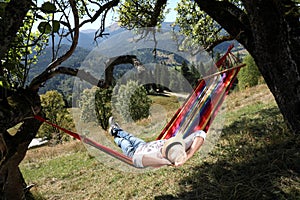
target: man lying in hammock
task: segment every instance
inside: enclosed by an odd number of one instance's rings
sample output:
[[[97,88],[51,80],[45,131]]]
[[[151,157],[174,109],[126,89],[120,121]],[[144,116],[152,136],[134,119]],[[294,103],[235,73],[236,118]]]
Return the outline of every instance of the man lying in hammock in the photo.
[[[115,143],[121,148],[124,154],[132,159],[135,166],[139,168],[152,167],[161,167],[167,165],[176,166],[180,166],[182,165],[197,152],[202,145],[205,139],[206,135],[204,131],[200,130],[193,133],[184,139],[176,136],[169,139],[158,140],[146,143],[146,142],[121,129],[117,123],[115,122],[113,117],[110,117],[109,122],[110,126],[109,131],[114,138]]]

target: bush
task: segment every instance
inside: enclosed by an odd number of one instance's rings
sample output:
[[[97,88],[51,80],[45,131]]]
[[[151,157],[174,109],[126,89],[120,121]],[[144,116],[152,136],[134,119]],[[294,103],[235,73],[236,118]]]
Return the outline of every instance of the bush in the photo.
[[[100,125],[103,129],[107,129],[108,127],[108,120],[111,115],[111,99],[112,93],[111,89],[102,89],[97,87],[93,87],[90,89],[85,89],[80,97],[79,106],[81,109],[80,119],[85,123],[94,122]]]
[[[240,90],[242,90],[249,87],[252,87],[259,84],[259,82],[261,79],[261,75],[257,67],[253,58],[249,55],[247,55],[243,60],[246,65],[246,66],[241,69],[238,75],[238,85]]]
[[[75,126],[70,115],[68,110],[65,107],[65,101],[63,100],[63,96],[57,91],[53,90],[52,91],[48,91],[40,96],[43,109],[43,111],[46,115],[47,119],[51,122],[60,126],[66,129],[74,129]],[[56,128],[44,123],[39,130],[37,136],[51,140],[55,143],[61,143],[65,141],[69,140],[70,137],[63,132],[59,130]]]
[[[111,98],[112,94],[112,90],[110,89],[99,89],[101,88],[97,89],[95,96],[95,104],[96,114],[98,121],[100,125],[103,129],[107,129],[109,124],[108,125],[108,120],[109,118],[112,114]]]
[[[147,92],[143,86],[139,86],[138,82],[134,81],[129,81],[126,85],[122,85],[115,87],[113,92],[114,94],[115,107],[114,109],[123,117],[125,121],[129,122],[133,120],[134,121],[136,121],[140,119],[148,117],[150,114],[151,99],[147,96]]]
[[[80,118],[83,122],[87,123],[89,122],[93,122],[97,121],[96,111],[95,104],[95,96],[97,88],[98,87],[92,87],[94,88],[84,90],[80,97],[79,106],[81,110],[81,113]]]

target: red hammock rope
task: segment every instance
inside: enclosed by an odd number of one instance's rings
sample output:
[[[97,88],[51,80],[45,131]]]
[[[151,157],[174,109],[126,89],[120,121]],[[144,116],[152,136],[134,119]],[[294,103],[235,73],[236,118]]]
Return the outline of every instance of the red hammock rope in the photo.
[[[119,152],[109,148],[94,141],[84,136],[66,129],[62,127],[58,126],[58,125],[48,121],[42,117],[37,115],[34,115],[35,119],[40,120],[38,121],[44,122],[62,131],[79,140],[96,148],[126,163],[133,166],[133,163],[131,159]]]

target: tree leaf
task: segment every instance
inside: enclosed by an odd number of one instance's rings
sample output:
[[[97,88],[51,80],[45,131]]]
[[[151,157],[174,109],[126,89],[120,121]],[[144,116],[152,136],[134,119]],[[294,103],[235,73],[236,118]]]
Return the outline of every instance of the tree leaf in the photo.
[[[48,2],[44,2],[46,3],[43,3],[41,7],[41,11],[45,13],[52,13],[56,12],[56,6],[52,3]]]
[[[40,22],[40,25],[39,23],[38,28],[39,32],[43,33],[48,34],[50,33],[52,28],[49,22]]]
[[[59,31],[60,27],[60,22],[56,20],[53,20],[52,23],[52,30],[54,33]]]

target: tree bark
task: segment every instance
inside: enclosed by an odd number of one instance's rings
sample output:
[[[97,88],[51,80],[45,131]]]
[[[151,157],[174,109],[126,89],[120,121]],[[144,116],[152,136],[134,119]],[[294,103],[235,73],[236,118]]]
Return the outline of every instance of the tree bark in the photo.
[[[11,199],[16,200],[21,199],[25,199],[26,185],[18,166],[23,159],[26,153],[29,144],[36,134],[42,123],[33,118],[34,115],[41,114],[41,103],[39,99],[38,91],[43,82],[58,74],[63,73],[70,75],[77,74],[80,78],[84,78],[104,88],[104,80],[97,81],[89,74],[79,70],[75,71],[59,66],[72,55],[77,45],[79,36],[79,29],[81,25],[79,23],[79,16],[75,0],[69,0],[70,6],[73,16],[74,27],[71,31],[73,35],[72,39],[72,44],[69,50],[62,56],[53,61],[44,72],[34,79],[27,89],[22,89],[15,91],[7,91],[0,86],[0,199]],[[0,61],[5,56],[11,46],[13,46],[15,37],[23,23],[26,15],[32,6],[34,7],[32,0],[10,0],[4,9],[0,14]],[[114,0],[102,6],[97,2],[92,2],[100,7],[90,21],[94,21],[102,14],[118,4],[119,0]],[[23,122],[16,135],[10,135],[6,130],[14,126],[21,122]],[[1,69],[1,61],[0,64],[0,75],[4,73]]]
[[[16,35],[23,23],[23,21],[32,4],[32,0],[11,0],[7,5],[3,13],[0,17],[0,39],[1,37],[0,44],[0,60],[5,55],[8,49],[15,38]]]
[[[287,123],[293,132],[300,134],[300,51],[300,27],[299,18],[296,16],[288,15],[289,10],[286,10],[286,4],[281,4],[281,1],[265,0],[261,0],[259,1],[251,1],[251,3],[245,4],[250,19],[254,47],[250,49],[247,49],[253,57],[261,72],[281,111]]]
[[[196,0],[201,9],[205,11],[232,35],[236,36],[236,40],[244,46],[254,59],[271,92],[274,96],[280,110],[287,124],[294,133],[300,133],[300,60],[300,39],[299,32],[300,28],[299,17],[291,8],[296,8],[296,4],[291,1],[259,0],[250,1],[246,0],[242,1],[247,12],[241,12],[238,8],[226,1],[204,0]]]
[[[37,93],[32,93],[29,91],[24,90],[15,92],[9,92],[1,93],[0,112],[1,117],[0,122],[5,122],[0,124],[0,199],[25,199],[25,190],[26,184],[18,167],[19,163],[23,160],[31,141],[35,136],[41,124],[42,123],[33,118],[34,114],[39,113],[41,108],[39,97]],[[10,135],[7,131],[7,129],[16,125],[21,122],[23,123],[15,135]]]

